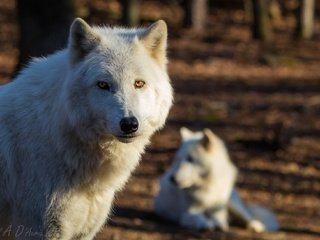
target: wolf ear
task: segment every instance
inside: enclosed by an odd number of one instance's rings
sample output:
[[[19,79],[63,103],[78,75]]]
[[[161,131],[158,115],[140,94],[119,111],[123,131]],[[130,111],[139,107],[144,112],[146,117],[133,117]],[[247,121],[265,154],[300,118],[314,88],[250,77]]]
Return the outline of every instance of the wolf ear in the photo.
[[[201,141],[201,143],[205,150],[210,151],[213,147],[213,141],[214,135],[212,131],[209,129],[207,128],[203,130],[203,137]]]
[[[139,38],[140,41],[144,46],[153,58],[159,63],[161,67],[165,68],[165,67],[167,63],[166,53],[167,43],[167,26],[164,20],[159,20],[153,24],[148,28],[145,31]]]
[[[100,41],[100,39],[97,35],[92,29],[84,20],[80,18],[76,18],[73,22],[70,28],[69,39],[69,47],[71,55],[72,62],[74,63],[79,61],[83,59]]]
[[[192,131],[185,127],[181,127],[180,130],[180,134],[182,138],[182,140],[187,140],[191,138],[191,135],[192,137],[194,133]]]

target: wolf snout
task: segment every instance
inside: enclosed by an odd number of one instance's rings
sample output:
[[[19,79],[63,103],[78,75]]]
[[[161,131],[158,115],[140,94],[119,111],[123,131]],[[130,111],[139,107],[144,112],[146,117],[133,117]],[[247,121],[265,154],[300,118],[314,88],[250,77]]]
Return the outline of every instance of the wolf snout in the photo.
[[[139,123],[136,117],[124,117],[126,118],[122,118],[120,122],[120,127],[123,133],[128,134],[129,134],[133,133],[137,131],[139,127]]]

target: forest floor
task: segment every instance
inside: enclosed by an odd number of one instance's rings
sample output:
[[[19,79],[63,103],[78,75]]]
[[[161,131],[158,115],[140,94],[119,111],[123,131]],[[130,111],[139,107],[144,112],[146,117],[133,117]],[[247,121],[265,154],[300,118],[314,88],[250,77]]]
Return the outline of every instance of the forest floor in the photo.
[[[143,20],[150,21],[159,18],[165,18],[169,25],[169,71],[175,91],[175,102],[168,119],[166,127],[152,138],[152,144],[147,150],[140,165],[127,185],[124,191],[117,195],[114,209],[107,226],[98,236],[98,240],[108,239],[113,240],[123,239],[130,240],[192,240],[201,239],[242,240],[246,239],[291,240],[320,240],[320,69],[320,35],[318,22],[315,38],[309,41],[292,41],[294,21],[290,15],[275,24],[275,41],[270,44],[264,44],[251,40],[249,26],[245,23],[242,10],[226,9],[215,9],[211,12],[207,32],[200,36],[193,33],[189,30],[179,28],[177,18],[181,17],[181,11],[175,6],[171,6],[154,1],[143,1]],[[208,231],[198,232],[180,228],[157,217],[153,211],[153,198],[158,190],[159,178],[170,164],[180,142],[179,129],[182,125],[198,131],[207,126],[224,139],[229,149],[232,159],[240,170],[237,186],[245,202],[255,202],[272,208],[278,217],[281,227],[280,232],[258,234],[233,226],[228,233]],[[14,11],[14,0],[2,0],[0,4],[0,83],[8,82],[14,69],[18,56],[16,15]],[[94,0],[90,2],[90,15],[86,18],[92,23],[116,23],[119,5],[111,1]]]

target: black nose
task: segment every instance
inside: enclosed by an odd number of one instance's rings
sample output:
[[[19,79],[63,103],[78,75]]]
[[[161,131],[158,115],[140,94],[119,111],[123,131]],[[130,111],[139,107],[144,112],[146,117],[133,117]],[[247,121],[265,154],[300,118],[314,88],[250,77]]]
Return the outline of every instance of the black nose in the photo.
[[[126,117],[122,119],[121,119],[120,123],[120,127],[122,131],[126,134],[128,134],[133,133],[137,131],[139,126],[138,120],[134,117]]]
[[[170,180],[171,183],[176,184],[176,180],[174,176],[175,175],[172,175],[169,180]]]

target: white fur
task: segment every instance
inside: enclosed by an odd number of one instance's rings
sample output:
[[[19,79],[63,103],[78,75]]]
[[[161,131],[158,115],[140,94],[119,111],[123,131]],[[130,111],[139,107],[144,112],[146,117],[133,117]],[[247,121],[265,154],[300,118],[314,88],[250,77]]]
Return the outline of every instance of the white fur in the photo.
[[[71,27],[69,47],[47,58],[35,59],[13,82],[0,87],[0,218],[1,228],[12,227],[11,238],[22,239],[57,239],[61,240],[76,239],[92,239],[105,221],[109,212],[115,192],[121,189],[136,166],[151,135],[163,126],[172,102],[172,91],[164,63],[152,56],[154,50],[165,59],[165,48],[156,46],[150,50],[143,44],[144,34],[155,31],[163,38],[154,40],[165,45],[166,39],[166,28],[164,22],[159,21],[147,29],[138,29],[134,30],[89,27],[82,19],[76,19]],[[123,138],[119,123],[122,118],[134,116],[139,120],[139,128],[131,139]],[[97,88],[97,81],[106,81],[110,86],[110,91]],[[134,87],[135,79],[142,79],[147,84],[139,90]],[[25,231],[19,236],[13,236],[21,224]]]
[[[208,129],[201,132],[193,132],[183,127],[181,130],[182,141],[181,145],[176,154],[175,159],[172,165],[161,178],[160,183],[160,191],[155,199],[155,210],[160,216],[173,221],[185,227],[200,229],[212,229],[219,228],[225,231],[229,229],[229,214],[233,215],[249,228],[257,232],[261,232],[267,230],[273,231],[278,228],[276,219],[272,212],[262,207],[253,209],[246,207],[234,187],[237,174],[237,169],[230,160],[225,146],[222,140]],[[261,215],[255,214],[257,211]]]

